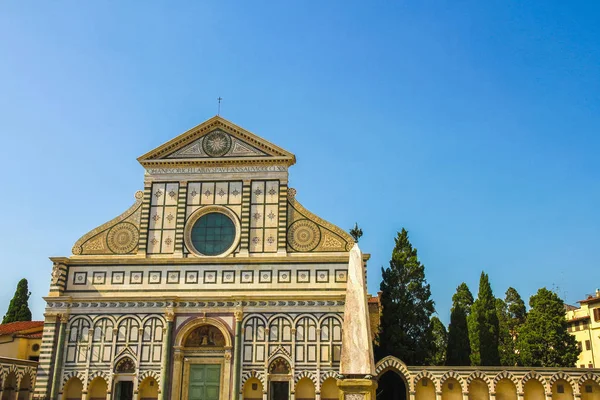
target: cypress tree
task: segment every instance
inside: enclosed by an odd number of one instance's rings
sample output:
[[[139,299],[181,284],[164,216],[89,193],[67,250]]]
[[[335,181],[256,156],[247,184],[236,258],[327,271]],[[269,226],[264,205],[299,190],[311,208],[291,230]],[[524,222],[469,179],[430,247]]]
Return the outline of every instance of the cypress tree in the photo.
[[[2,324],[13,322],[27,321],[31,321],[32,315],[28,305],[28,300],[31,294],[28,290],[28,281],[25,279],[21,279],[18,284],[14,295],[9,305],[7,312],[3,318]]]
[[[409,365],[424,365],[431,354],[433,341],[430,326],[430,318],[435,310],[429,286],[426,281],[424,267],[418,259],[417,254],[417,249],[412,247],[408,237],[408,233],[404,228],[398,234],[395,240],[395,245],[388,268],[382,268],[382,281],[380,286],[382,311],[379,331],[378,344],[375,349],[375,355],[378,360],[389,355],[396,356]]]
[[[493,294],[489,281],[488,275],[482,272],[480,280],[478,296],[471,309],[471,313],[468,318],[469,336],[471,347],[471,365],[496,366],[500,365],[499,347],[499,323],[496,308],[496,300]]]
[[[499,324],[499,343],[498,348],[500,359],[500,365],[505,366],[512,366],[516,365],[515,343],[510,331],[509,326],[508,306],[504,300],[497,298],[496,301],[496,308]]]
[[[505,303],[507,308],[508,324],[509,329],[514,338],[521,325],[525,322],[527,314],[525,304],[520,295],[513,287],[509,287],[505,294]]]
[[[448,334],[446,328],[442,322],[436,315],[431,318],[431,330],[433,341],[433,347],[432,352],[427,362],[428,364],[433,365],[439,366],[444,365],[446,358],[447,343],[448,339]]]
[[[467,318],[470,313],[471,307],[473,303],[473,297],[467,285],[463,282],[457,287],[456,292],[452,297],[453,303],[448,331],[448,336],[446,356],[446,365],[451,366],[466,366],[470,365],[470,355],[471,351],[469,339]]]
[[[519,330],[517,340],[517,348],[522,365],[536,367],[574,367],[580,352],[577,346],[575,337],[568,332],[564,304],[557,294],[542,287],[535,295],[531,296],[529,304],[531,308],[524,323]]]
[[[523,301],[516,289],[509,287],[506,292],[504,300],[500,299],[496,299],[497,313],[499,321],[499,344],[500,364],[503,366],[514,366],[520,364],[520,359],[516,350],[516,342],[518,331],[526,319],[526,309]]]

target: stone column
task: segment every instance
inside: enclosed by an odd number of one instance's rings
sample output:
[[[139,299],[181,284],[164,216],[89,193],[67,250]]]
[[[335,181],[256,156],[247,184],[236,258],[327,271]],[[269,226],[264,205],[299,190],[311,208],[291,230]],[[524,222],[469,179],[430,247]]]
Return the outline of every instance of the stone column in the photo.
[[[171,347],[171,343],[172,327],[174,318],[174,314],[172,310],[170,310],[165,313],[166,329],[163,341],[163,351],[161,367],[160,384],[160,388],[158,396],[158,400],[161,400],[169,398],[167,395],[167,387],[169,367],[170,363]]]
[[[490,392],[490,400],[496,400],[496,393],[494,392]]]
[[[517,392],[517,400],[524,400],[524,394],[523,392],[519,392],[518,394]]]
[[[62,366],[63,354],[65,338],[65,332],[66,326],[68,319],[68,314],[60,314],[60,321],[59,333],[58,337],[56,356],[54,362],[52,382],[50,400],[56,400],[60,389],[60,381],[62,373]]]
[[[232,399],[237,400],[235,399],[242,398],[242,390],[240,387],[241,361],[242,323],[243,313],[240,309],[235,312],[235,319],[236,323],[235,332],[234,351],[233,370]]]
[[[468,393],[469,392],[463,392],[462,394],[463,400],[469,400]]]
[[[409,400],[416,400],[416,392],[414,391],[410,391],[409,394]]]
[[[546,392],[545,395],[545,399],[548,400],[552,400],[552,392]]]
[[[436,394],[436,400],[442,400],[442,392],[440,391],[436,391],[435,396]]]

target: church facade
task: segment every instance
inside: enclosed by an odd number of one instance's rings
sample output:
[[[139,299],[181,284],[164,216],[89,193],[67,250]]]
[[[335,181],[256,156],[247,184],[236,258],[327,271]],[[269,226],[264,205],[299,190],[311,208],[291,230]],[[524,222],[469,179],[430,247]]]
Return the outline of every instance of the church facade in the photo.
[[[37,373],[34,366],[0,362],[0,400],[52,399],[117,400],[335,400],[521,400],[600,400],[600,371],[596,369],[407,366],[395,357],[386,357],[374,365],[364,272],[369,255],[363,256],[348,233],[308,211],[296,199],[296,191],[288,186],[288,169],[296,162],[293,154],[217,116],[138,158],[145,171],[142,190],[136,193],[133,205],[118,217],[95,228],[75,242],[70,257],[54,257]],[[394,382],[393,391],[375,393],[375,388],[383,379]]]
[[[145,169],[143,191],[136,192],[134,204],[121,215],[82,236],[73,247],[71,257],[53,257],[52,281],[47,301],[43,339],[35,391],[35,397],[69,399],[234,399],[239,392],[246,399],[264,399],[268,393],[294,394],[298,398],[338,398],[335,380],[340,362],[342,319],[349,252],[354,242],[346,232],[311,213],[296,200],[295,190],[288,187],[288,168],[295,163],[295,155],[217,116],[190,130],[137,159]]]

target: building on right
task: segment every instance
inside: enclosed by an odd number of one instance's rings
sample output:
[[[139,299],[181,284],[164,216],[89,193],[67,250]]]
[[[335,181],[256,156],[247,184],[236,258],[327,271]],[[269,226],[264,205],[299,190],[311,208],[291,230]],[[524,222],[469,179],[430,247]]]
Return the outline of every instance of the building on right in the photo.
[[[586,299],[579,301],[580,307],[570,306],[566,306],[566,317],[568,321],[568,331],[576,338],[579,348],[581,351],[577,363],[577,367],[584,368],[600,368],[600,289],[597,288],[594,295],[589,295]]]

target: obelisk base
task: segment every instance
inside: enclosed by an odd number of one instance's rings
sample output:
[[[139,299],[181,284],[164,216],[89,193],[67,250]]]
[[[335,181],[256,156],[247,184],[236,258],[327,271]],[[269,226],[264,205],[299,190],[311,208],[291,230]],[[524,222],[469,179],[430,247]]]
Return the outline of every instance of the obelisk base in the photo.
[[[377,383],[375,380],[367,379],[337,379],[337,385],[340,391],[339,400],[376,400],[376,395]]]

